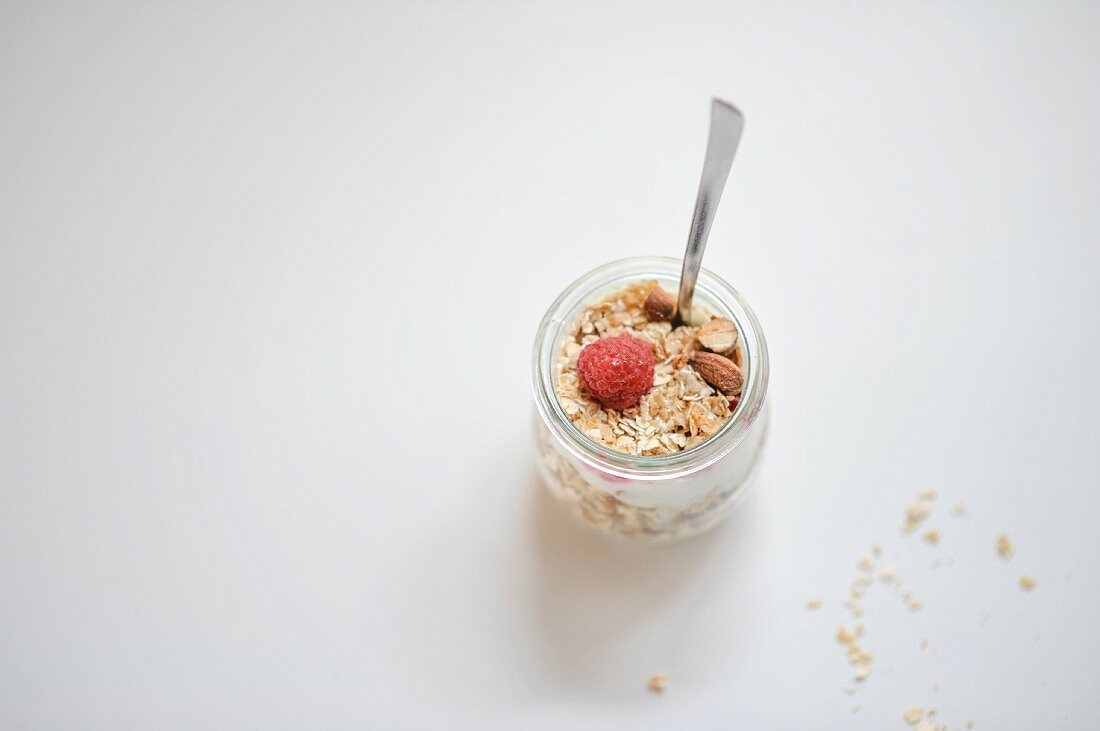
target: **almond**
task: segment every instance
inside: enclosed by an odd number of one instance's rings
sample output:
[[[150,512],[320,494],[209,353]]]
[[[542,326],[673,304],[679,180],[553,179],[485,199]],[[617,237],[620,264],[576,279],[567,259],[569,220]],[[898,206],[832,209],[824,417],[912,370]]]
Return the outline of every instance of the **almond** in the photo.
[[[739,395],[743,386],[743,376],[739,367],[729,359],[714,353],[700,352],[694,352],[691,357],[690,363],[706,382],[727,396]]]
[[[643,308],[647,316],[650,321],[667,321],[672,319],[674,315],[676,305],[675,301],[670,294],[663,290],[660,286],[656,286],[650,291],[643,304]]]
[[[733,355],[737,345],[738,335],[736,327],[732,321],[724,318],[713,317],[710,321],[701,327],[698,333],[698,339],[705,348],[724,357],[729,357]]]

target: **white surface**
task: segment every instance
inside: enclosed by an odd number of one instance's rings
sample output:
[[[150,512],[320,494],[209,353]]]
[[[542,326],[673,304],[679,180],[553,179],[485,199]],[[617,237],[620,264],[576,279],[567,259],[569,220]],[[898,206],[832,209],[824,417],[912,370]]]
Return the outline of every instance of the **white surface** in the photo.
[[[953,729],[973,718],[979,729],[1094,728],[1098,718],[1098,412],[1100,13],[1093,3],[717,4],[665,10],[628,4],[480,5],[360,4],[46,5],[5,2],[0,13],[0,724],[5,728],[319,728],[710,729],[899,728],[907,705],[934,705]],[[576,530],[537,488],[530,461],[528,359],[535,324],[550,300],[575,276],[614,257],[679,252],[688,226],[712,93],[731,99],[747,113],[747,130],[706,259],[754,304],[769,338],[773,360],[771,442],[756,498],[716,535],[666,550],[630,549]],[[927,607],[912,614],[881,588],[866,603],[874,672],[853,699],[841,693],[851,674],[833,637],[856,557],[880,540]],[[922,488],[939,489],[940,549],[898,535],[903,504]],[[1014,537],[1018,555],[1006,565],[992,551],[998,531]],[[660,670],[673,678],[662,698],[643,687]],[[971,520],[951,519],[945,508],[962,498]],[[1030,595],[1015,585],[1024,570],[1040,582]],[[818,594],[827,602],[816,615],[801,605]],[[954,557],[954,567],[931,570],[932,556]]]

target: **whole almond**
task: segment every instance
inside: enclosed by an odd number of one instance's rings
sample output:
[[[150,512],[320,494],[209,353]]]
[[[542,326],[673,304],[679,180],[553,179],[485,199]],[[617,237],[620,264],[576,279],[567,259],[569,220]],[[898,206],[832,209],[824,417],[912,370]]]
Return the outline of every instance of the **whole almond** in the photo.
[[[701,327],[697,335],[698,339],[703,346],[714,353],[727,357],[732,356],[736,348],[738,337],[737,329],[733,322],[727,319],[713,316],[712,319]]]
[[[739,367],[728,358],[712,353],[698,351],[693,353],[690,360],[691,364],[706,382],[727,396],[739,395],[743,386],[743,376]]]
[[[656,286],[649,293],[644,302],[643,307],[649,321],[667,321],[672,319],[675,311],[675,302],[671,295],[663,290],[660,286]]]

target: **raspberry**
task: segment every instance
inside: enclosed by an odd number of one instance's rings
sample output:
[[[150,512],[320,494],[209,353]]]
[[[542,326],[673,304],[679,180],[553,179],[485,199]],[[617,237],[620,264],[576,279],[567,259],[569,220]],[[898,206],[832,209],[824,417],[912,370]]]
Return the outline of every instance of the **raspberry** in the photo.
[[[625,410],[635,405],[653,387],[655,362],[651,346],[644,341],[622,332],[618,337],[600,340],[585,347],[578,356],[577,369],[580,382],[588,394],[608,409]]]

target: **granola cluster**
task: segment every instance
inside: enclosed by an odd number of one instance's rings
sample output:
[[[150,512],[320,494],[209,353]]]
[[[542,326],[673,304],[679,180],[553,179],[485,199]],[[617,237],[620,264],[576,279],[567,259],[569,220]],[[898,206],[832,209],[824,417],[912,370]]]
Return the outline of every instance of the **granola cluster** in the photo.
[[[555,366],[555,390],[561,407],[578,430],[596,442],[621,452],[636,455],[666,455],[692,448],[715,434],[729,417],[737,402],[713,387],[691,362],[693,354],[702,349],[699,327],[687,326],[673,327],[670,321],[651,319],[653,298],[646,308],[647,297],[658,290],[656,281],[640,281],[612,293],[586,308],[563,339]],[[604,338],[615,337],[624,332],[651,344],[655,359],[654,386],[637,405],[622,411],[606,408],[586,395],[577,373],[577,358],[584,347]],[[732,363],[741,366],[741,352],[739,347],[732,352]]]

